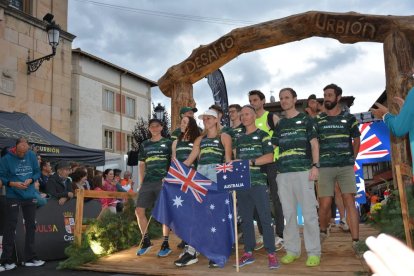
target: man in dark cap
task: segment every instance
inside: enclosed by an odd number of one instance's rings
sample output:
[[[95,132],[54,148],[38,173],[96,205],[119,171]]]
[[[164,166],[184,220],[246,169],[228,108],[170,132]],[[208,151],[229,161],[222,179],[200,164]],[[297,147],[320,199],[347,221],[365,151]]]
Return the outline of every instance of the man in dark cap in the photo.
[[[42,265],[46,262],[37,259],[37,255],[34,251],[35,237],[35,226],[36,204],[37,202],[34,182],[40,177],[40,170],[36,155],[30,148],[27,139],[23,138],[19,138],[16,142],[16,146],[9,149],[0,161],[0,180],[6,188],[6,214],[3,241],[3,251],[1,257],[1,262],[4,266],[5,270],[11,270],[17,267],[13,260],[13,250],[15,242],[15,233],[19,212],[21,208],[25,224],[25,248],[23,265],[29,267]]]
[[[307,105],[305,109],[305,111],[309,116],[313,118],[320,113],[320,104],[317,100],[317,98],[315,94],[311,94],[308,98],[307,101]]]
[[[182,107],[180,110],[180,119],[181,119],[186,116],[195,118],[194,117],[194,112],[195,114],[198,110],[197,108],[189,107],[185,106],[187,107]],[[176,140],[181,133],[181,129],[182,128],[178,127],[171,133],[171,139],[172,141]]]
[[[68,162],[64,161],[57,162],[56,168],[56,173],[49,177],[48,181],[46,184],[46,191],[49,195],[58,200],[60,205],[62,205],[68,200],[74,197],[74,195],[70,179],[68,177],[71,172],[71,166]]]

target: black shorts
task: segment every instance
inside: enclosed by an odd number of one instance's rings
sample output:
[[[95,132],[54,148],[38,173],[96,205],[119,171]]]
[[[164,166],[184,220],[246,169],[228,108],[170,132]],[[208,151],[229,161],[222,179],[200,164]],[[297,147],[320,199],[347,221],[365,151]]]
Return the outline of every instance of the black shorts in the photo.
[[[160,181],[158,182],[153,182],[143,183],[140,189],[139,189],[137,198],[136,207],[143,208],[149,208],[153,207],[157,199],[162,188],[162,182]]]

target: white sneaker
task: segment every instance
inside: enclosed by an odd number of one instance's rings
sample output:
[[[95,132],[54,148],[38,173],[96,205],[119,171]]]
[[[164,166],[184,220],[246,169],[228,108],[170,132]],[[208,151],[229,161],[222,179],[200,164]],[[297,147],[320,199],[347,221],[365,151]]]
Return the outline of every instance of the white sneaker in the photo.
[[[6,271],[5,270],[5,268],[4,267],[0,265],[0,272]]]
[[[263,236],[260,235],[257,239],[256,237],[256,245],[254,249],[256,251],[262,249],[264,246],[263,240]]]
[[[284,242],[283,238],[282,238],[278,236],[276,236],[275,239],[275,243],[276,251],[277,251],[281,250],[284,246]]]
[[[345,222],[347,221],[341,220],[340,219],[339,226],[342,230],[346,232],[347,231],[349,231],[349,227],[347,223]]]
[[[16,268],[17,267],[15,263],[13,263],[7,264],[7,262],[4,266],[5,270],[12,270]]]
[[[31,260],[24,263],[24,266],[29,267],[36,267],[41,266],[45,264],[45,261],[34,259]]]

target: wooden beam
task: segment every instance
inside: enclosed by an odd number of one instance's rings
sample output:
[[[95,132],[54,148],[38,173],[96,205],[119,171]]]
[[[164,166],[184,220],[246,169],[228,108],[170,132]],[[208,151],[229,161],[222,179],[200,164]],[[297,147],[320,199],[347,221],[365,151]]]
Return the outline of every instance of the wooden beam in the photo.
[[[406,76],[408,72],[412,71],[414,58],[412,48],[412,42],[410,42],[405,34],[398,30],[394,30],[388,35],[384,41],[384,57],[386,77],[386,86],[388,107],[390,111],[395,114],[399,113],[398,106],[392,103],[393,98],[397,96],[400,97],[405,98],[412,84]],[[408,141],[405,137],[401,138],[397,138],[391,134],[391,144],[392,164],[411,164]],[[395,167],[393,165],[393,178],[396,179]]]

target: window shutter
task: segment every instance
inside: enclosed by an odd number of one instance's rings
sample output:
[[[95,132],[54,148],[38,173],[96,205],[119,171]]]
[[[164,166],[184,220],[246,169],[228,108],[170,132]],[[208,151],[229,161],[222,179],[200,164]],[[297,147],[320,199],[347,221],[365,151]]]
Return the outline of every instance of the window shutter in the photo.
[[[116,111],[115,109],[116,112],[120,112],[121,104],[120,98],[120,94],[116,94],[115,97],[115,107]]]
[[[126,99],[125,95],[122,95],[121,99],[123,100],[121,101],[122,107],[122,114],[125,114],[126,112]]]

